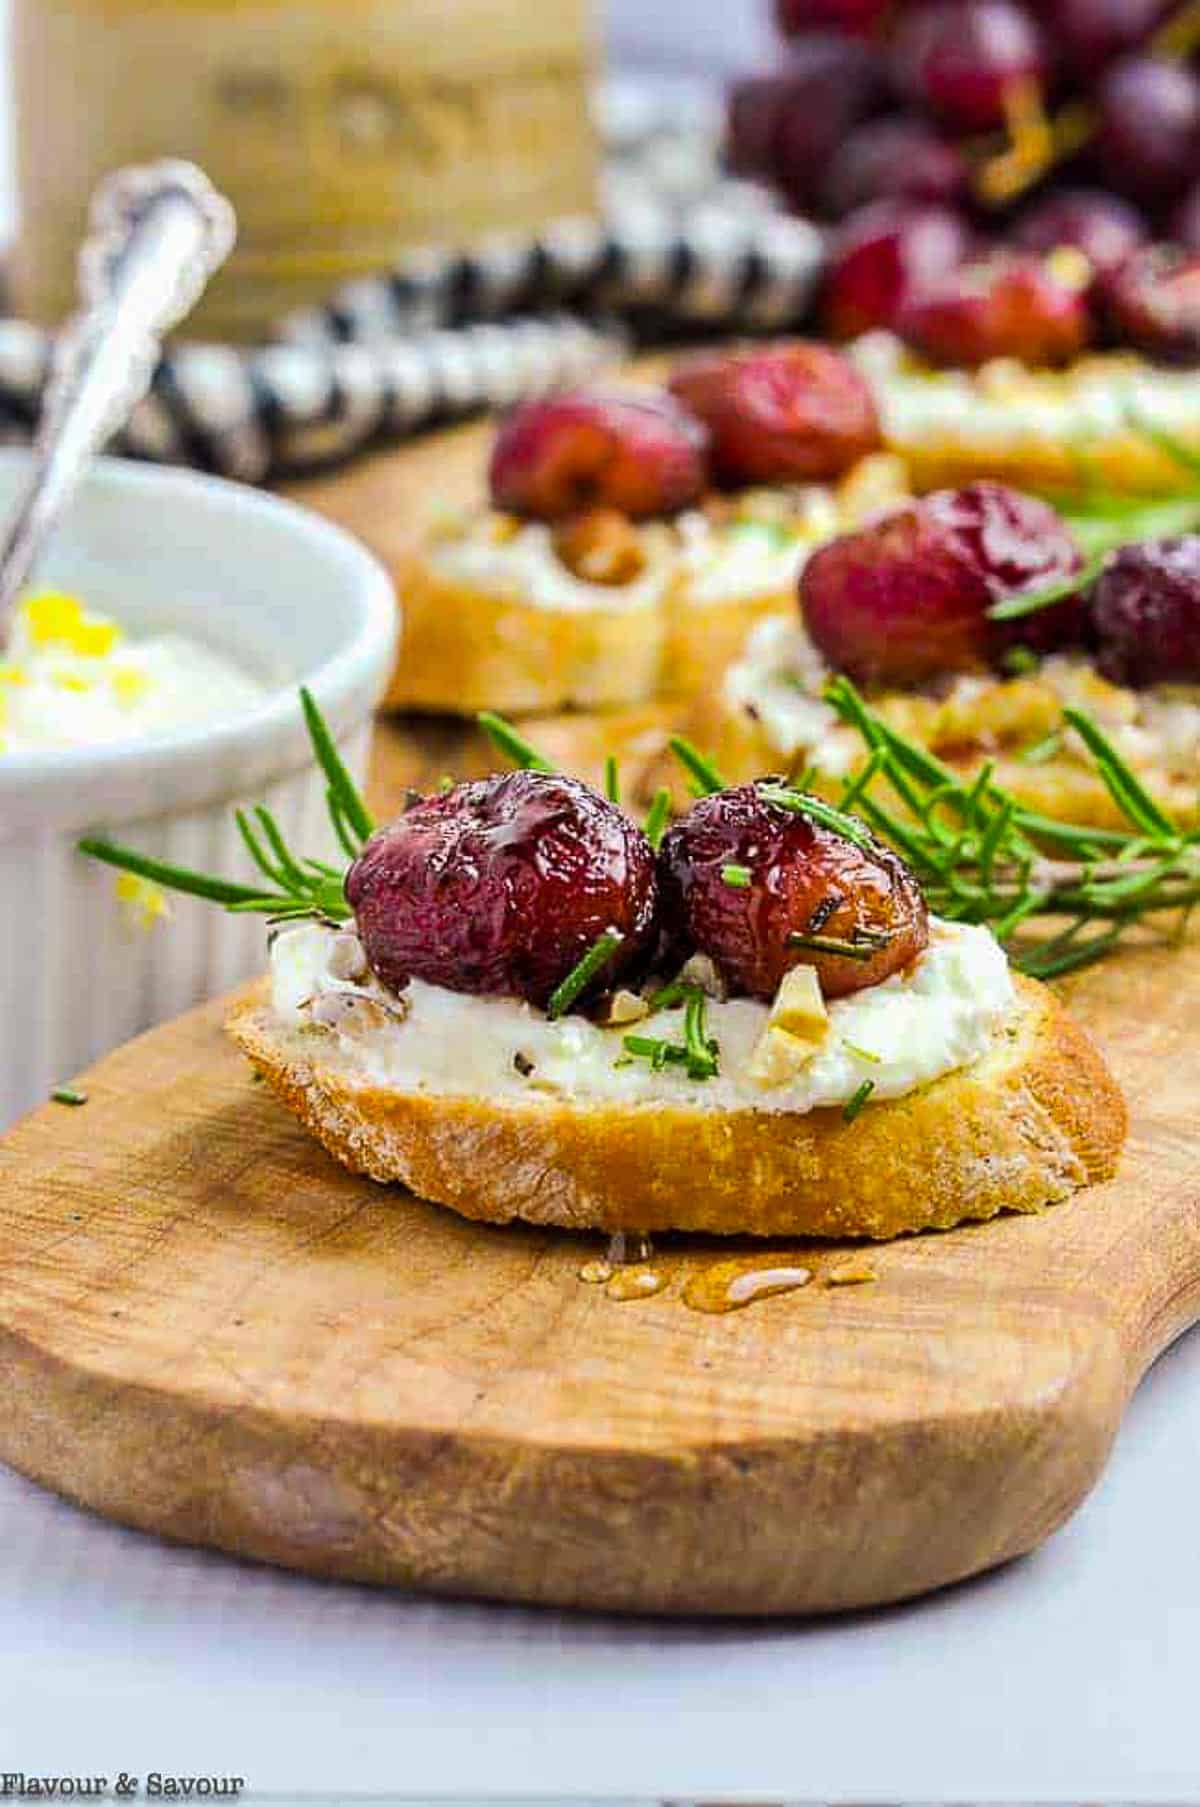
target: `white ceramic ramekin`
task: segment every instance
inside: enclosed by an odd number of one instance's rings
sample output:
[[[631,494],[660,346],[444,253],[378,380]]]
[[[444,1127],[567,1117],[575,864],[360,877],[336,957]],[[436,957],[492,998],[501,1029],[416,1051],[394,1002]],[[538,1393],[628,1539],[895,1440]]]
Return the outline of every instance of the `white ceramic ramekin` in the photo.
[[[298,684],[308,684],[356,778],[365,773],[372,710],[387,683],[395,648],[397,613],[390,582],[381,567],[348,535],[291,504],[230,482],[115,460],[100,460],[79,494],[37,581],[76,592],[136,633],[166,626],[203,640],[243,664],[269,686],[262,704],[225,721],[163,737],[92,749],[0,755],[0,1128],[111,1046],[260,970],[265,957],[262,920],[173,896],[170,921],[144,926],[117,897],[115,873],[76,852],[79,835],[104,831],[158,858],[250,881],[253,870],[232,821],[235,806],[264,801],[296,847],[319,858],[333,853],[322,780],[315,768],[298,700]],[[13,506],[26,453],[0,453],[0,518]]]

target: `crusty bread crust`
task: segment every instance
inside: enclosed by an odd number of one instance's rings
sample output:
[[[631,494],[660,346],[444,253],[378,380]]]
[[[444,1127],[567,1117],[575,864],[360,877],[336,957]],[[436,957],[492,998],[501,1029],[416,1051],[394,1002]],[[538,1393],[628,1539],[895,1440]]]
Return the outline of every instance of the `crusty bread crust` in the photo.
[[[398,661],[383,707],[431,710],[470,715],[486,708],[516,714],[575,707],[596,708],[649,697],[658,689],[666,625],[661,605],[621,609],[556,610],[525,603],[442,577],[418,551],[393,571],[404,622]]]
[[[258,994],[239,1005],[228,1023],[230,1034],[283,1100],[339,1161],[379,1181],[401,1181],[417,1194],[471,1218],[501,1223],[516,1219],[573,1230],[682,1230],[734,1235],[886,1238],[1010,1212],[1035,1212],[1113,1174],[1127,1125],[1123,1098],[1095,1046],[1044,987],[1021,979],[1018,1008],[983,1059],[900,1100],[868,1105],[849,1124],[836,1108],[802,1114],[580,1104],[538,1093],[516,1101],[401,1093],[356,1082],[353,1066],[319,1032],[281,1029]]]
[[[726,667],[741,655],[748,634],[766,616],[791,615],[794,593],[767,592],[709,602],[695,600],[684,572],[669,578],[662,599],[642,607],[555,609],[527,603],[442,577],[421,552],[413,552],[393,573],[405,623],[397,664],[383,706],[473,715],[482,709],[524,714],[636,704],[658,696],[691,696],[717,685]]]

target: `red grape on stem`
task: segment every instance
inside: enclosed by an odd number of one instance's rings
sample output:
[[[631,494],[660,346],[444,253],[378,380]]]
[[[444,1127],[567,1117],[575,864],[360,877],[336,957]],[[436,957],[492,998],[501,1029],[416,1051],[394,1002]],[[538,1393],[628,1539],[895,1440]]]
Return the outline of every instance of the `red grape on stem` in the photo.
[[[941,205],[880,201],[851,215],[833,237],[822,297],[823,318],[835,337],[847,339],[876,328],[892,328],[902,312],[926,286],[957,266],[968,255],[973,237],[961,215]]]
[[[1106,274],[1118,267],[1147,240],[1151,234],[1145,218],[1132,204],[1103,190],[1090,188],[1065,188],[1050,192],[1030,204],[1016,219],[1011,235],[1013,244],[1042,257],[1064,247],[1080,251],[1098,274]]]
[[[910,200],[954,205],[968,199],[969,177],[968,164],[959,148],[922,119],[900,115],[866,122],[846,139],[831,162],[821,193],[829,215],[838,219],[865,205],[881,200]]]
[[[953,128],[968,133],[988,131],[1005,123],[1010,96],[1020,86],[1044,87],[1049,75],[1049,57],[1042,33],[1030,11],[1010,0],[933,0],[901,15],[893,45],[894,78],[899,89]]]
[[[925,289],[900,313],[896,331],[913,350],[937,363],[975,367],[996,358],[1014,358],[1031,367],[1057,366],[1073,361],[1088,344],[1091,322],[1083,288],[1060,280],[1046,264],[1034,258],[1002,252],[980,262],[964,264]]]
[[[1187,65],[1158,56],[1140,55],[1121,58],[1106,71],[1097,89],[1095,151],[1101,172],[1116,190],[1152,206],[1173,202],[1195,179],[1200,149],[1200,80]]]

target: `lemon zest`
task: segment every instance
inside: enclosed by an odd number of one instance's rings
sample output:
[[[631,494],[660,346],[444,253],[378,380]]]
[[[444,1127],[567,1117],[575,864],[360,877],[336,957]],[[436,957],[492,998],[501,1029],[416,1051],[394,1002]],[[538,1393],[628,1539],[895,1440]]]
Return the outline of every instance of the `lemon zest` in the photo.
[[[117,624],[89,614],[78,598],[65,592],[44,591],[27,598],[22,607],[22,614],[30,639],[35,646],[62,646],[84,657],[104,657],[120,642],[121,632]]]
[[[149,930],[157,921],[169,919],[172,913],[171,905],[162,887],[150,880],[131,873],[120,873],[115,879],[115,894],[139,928]]]

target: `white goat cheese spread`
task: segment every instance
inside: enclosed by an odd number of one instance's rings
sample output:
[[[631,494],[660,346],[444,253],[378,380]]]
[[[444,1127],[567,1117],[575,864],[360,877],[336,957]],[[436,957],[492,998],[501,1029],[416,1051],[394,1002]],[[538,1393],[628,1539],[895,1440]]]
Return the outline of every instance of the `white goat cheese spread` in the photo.
[[[251,707],[266,694],[262,685],[230,661],[190,638],[170,632],[133,640],[108,616],[86,609],[74,596],[46,591],[29,598],[17,609],[8,646],[0,653],[0,754],[84,747],[119,742],[214,721]]]
[[[798,618],[762,621],[748,636],[741,659],[726,672],[722,685],[725,705],[753,719],[783,762],[803,752],[829,777],[845,777],[862,755],[859,734],[841,724],[834,710],[821,698],[829,670]],[[1092,715],[1122,754],[1136,766],[1155,768],[1171,776],[1194,779],[1200,772],[1200,687],[1180,685],[1134,691],[1104,682],[1085,654],[1061,653],[1042,659],[1035,677],[1065,705],[1080,707]],[[942,699],[949,706],[969,707],[975,695],[1001,680],[964,674],[954,679]],[[1062,750],[1069,755],[1083,750],[1069,734]]]
[[[750,999],[708,1002],[706,1032],[719,1043],[718,1076],[698,1082],[673,1065],[655,1071],[646,1060],[627,1058],[622,1028],[602,1028],[576,1013],[554,1021],[529,1004],[507,998],[467,996],[413,979],[398,1000],[363,975],[365,967],[354,931],[307,923],[278,933],[271,950],[271,1007],[281,1026],[335,1039],[340,1067],[364,1086],[419,1093],[637,1106],[655,1104],[706,1111],[798,1112],[845,1105],[869,1079],[874,1100],[898,1098],[980,1058],[1015,1005],[1014,985],[1005,954],[986,928],[933,920],[928,948],[906,972],[828,1005],[828,1032],[805,1068],[768,1090],[749,1073],[750,1059],[769,1018],[770,1006]],[[661,1010],[632,1025],[638,1035],[682,1039],[682,1011]]]
[[[646,563],[641,573],[629,583],[601,584],[578,577],[557,554],[552,527],[535,520],[517,524],[509,532],[497,534],[498,517],[487,514],[468,524],[464,530],[433,538],[426,554],[433,569],[446,580],[468,585],[482,592],[543,609],[568,612],[601,611],[635,612],[658,604],[674,570],[662,527],[642,529]]]

